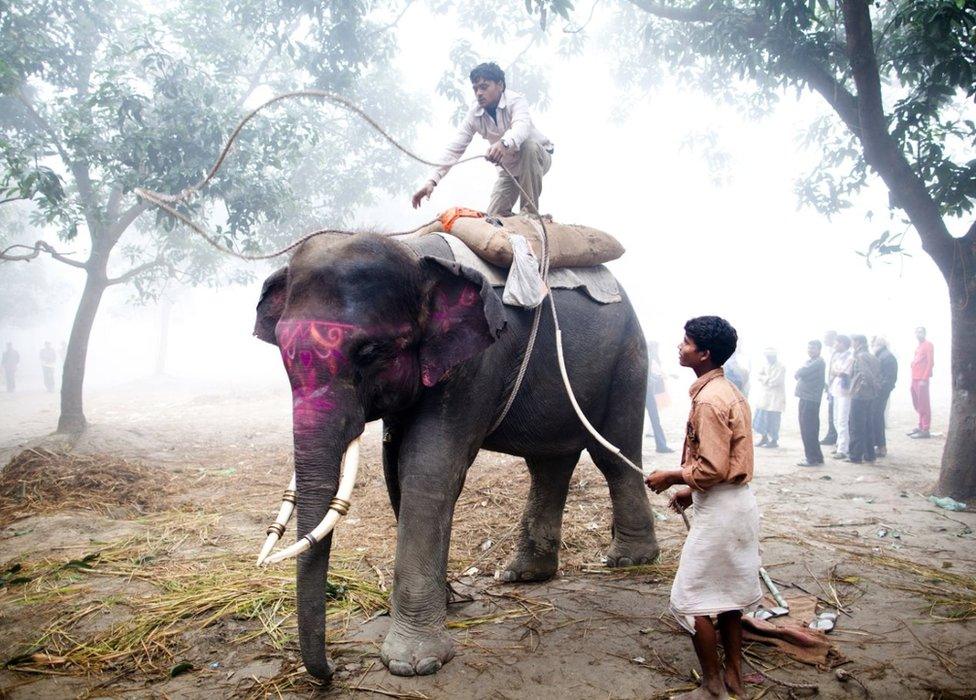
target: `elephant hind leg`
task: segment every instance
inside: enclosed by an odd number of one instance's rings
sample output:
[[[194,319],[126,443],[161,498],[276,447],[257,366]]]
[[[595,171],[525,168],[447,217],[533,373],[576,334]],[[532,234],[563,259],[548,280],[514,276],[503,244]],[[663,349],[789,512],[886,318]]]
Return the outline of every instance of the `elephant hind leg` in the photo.
[[[577,452],[569,455],[542,458],[534,457],[526,459],[531,478],[530,490],[520,524],[519,543],[514,557],[501,573],[502,581],[541,581],[553,578],[558,568],[558,554],[561,541],[561,526],[570,480],[581,453]]]
[[[629,566],[652,562],[659,555],[659,547],[656,540],[653,515],[642,476],[615,455],[591,438],[587,445],[588,452],[608,483],[613,511],[613,541],[606,558],[608,567]],[[644,377],[639,374],[643,371],[638,365],[621,369],[618,362],[610,394],[612,398],[600,427],[601,434],[635,464],[641,467],[644,399]]]

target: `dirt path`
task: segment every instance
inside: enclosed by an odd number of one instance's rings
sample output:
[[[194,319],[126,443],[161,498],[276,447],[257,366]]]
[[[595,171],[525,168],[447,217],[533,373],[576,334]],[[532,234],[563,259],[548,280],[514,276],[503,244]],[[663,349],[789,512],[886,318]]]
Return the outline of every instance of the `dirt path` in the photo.
[[[92,428],[73,449],[83,453],[123,458],[172,475],[179,486],[160,508],[140,513],[116,503],[85,510],[56,509],[0,524],[0,659],[15,662],[0,674],[3,697],[131,696],[196,698],[374,694],[403,697],[665,697],[668,690],[689,687],[695,662],[690,643],[664,611],[684,528],[679,518],[665,512],[665,498],[652,495],[664,554],[657,565],[626,571],[607,571],[598,558],[609,542],[609,501],[602,477],[587,458],[578,467],[567,506],[560,576],[544,585],[502,585],[491,577],[509,554],[528,483],[524,463],[508,456],[482,453],[473,469],[456,511],[450,570],[458,600],[449,607],[449,624],[458,643],[458,656],[433,677],[402,679],[389,675],[376,656],[389,622],[383,611],[392,571],[395,529],[381,474],[378,427],[370,425],[354,509],[336,534],[334,580],[338,586],[329,621],[330,649],[340,670],[328,692],[314,687],[299,665],[295,636],[293,564],[258,573],[252,562],[290,470],[288,397],[279,391],[252,389],[197,391],[168,384],[102,394],[88,400]],[[905,439],[910,416],[895,413],[888,458],[874,467],[835,463],[814,471],[793,466],[802,456],[791,413],[779,450],[758,450],[755,488],[763,511],[763,560],[777,582],[796,585],[845,609],[831,637],[851,674],[876,698],[964,698],[976,695],[976,513],[949,513],[934,506],[922,495],[936,477],[942,442]],[[865,697],[857,681],[839,682],[832,671],[799,664],[763,645],[750,646],[749,661],[769,678],[752,696],[789,697],[790,688],[775,682],[818,685],[821,698]],[[48,396],[34,395],[0,404],[0,457],[5,462],[27,445],[46,444],[55,416]],[[665,415],[668,432],[680,436],[682,406],[676,406]],[[645,462],[665,466],[651,445]]]

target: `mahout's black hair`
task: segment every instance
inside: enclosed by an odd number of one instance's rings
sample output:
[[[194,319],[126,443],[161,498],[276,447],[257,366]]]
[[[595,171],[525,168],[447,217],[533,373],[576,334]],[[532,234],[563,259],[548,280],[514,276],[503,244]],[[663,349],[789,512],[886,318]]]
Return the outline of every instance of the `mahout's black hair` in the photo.
[[[717,366],[721,366],[729,359],[736,350],[738,337],[735,328],[726,320],[717,316],[701,316],[688,320],[684,327],[685,334],[694,342],[699,351],[710,351],[711,358]]]

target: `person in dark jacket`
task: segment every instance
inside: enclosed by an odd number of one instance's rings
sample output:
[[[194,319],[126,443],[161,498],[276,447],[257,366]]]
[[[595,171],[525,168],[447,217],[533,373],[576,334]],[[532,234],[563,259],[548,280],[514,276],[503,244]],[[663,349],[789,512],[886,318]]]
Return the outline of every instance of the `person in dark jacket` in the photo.
[[[819,439],[820,418],[819,413],[825,382],[826,365],[821,355],[822,345],[819,340],[811,340],[808,344],[808,360],[805,365],[795,372],[795,377],[797,381],[795,394],[798,398],[798,420],[805,453],[805,461],[798,462],[798,466],[811,467],[823,465],[824,461]]]
[[[827,433],[819,444],[827,446],[836,446],[838,439],[838,435],[835,422],[834,413],[834,398],[828,389],[827,394],[828,413],[827,414]],[[824,335],[823,346],[826,350],[826,355],[825,364],[829,368],[831,364],[835,350],[838,335],[836,331],[832,330],[827,330]]]
[[[881,378],[881,386],[872,408],[871,431],[876,456],[881,457],[886,456],[885,414],[890,395],[896,384],[898,372],[898,362],[894,355],[890,352],[886,338],[876,335],[872,340],[872,349],[880,364]]]
[[[851,335],[854,354],[850,392],[851,396],[849,461],[853,463],[874,462],[876,457],[873,442],[873,435],[870,429],[873,406],[878,397],[881,385],[881,372],[879,360],[869,352],[866,336],[861,335]]]

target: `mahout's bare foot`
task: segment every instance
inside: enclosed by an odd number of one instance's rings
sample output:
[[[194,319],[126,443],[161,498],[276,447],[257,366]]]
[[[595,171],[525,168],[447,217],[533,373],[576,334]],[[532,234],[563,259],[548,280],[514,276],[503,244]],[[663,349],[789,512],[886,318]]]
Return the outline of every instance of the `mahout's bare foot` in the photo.
[[[735,672],[732,668],[726,667],[723,676],[725,686],[729,693],[739,700],[746,700],[747,696],[745,685],[740,674]]]
[[[714,693],[704,686],[702,686],[694,690],[671,697],[671,700],[729,700],[729,696],[723,687],[718,693]]]

